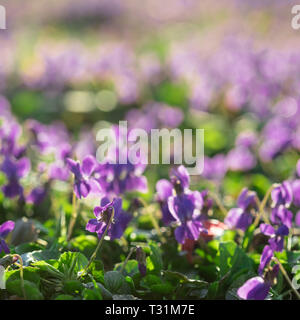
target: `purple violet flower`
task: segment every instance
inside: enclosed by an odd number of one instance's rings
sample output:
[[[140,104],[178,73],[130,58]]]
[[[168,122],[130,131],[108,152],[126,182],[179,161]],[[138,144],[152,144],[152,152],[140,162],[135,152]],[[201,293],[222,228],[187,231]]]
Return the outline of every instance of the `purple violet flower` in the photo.
[[[77,197],[77,198],[81,199],[81,197],[87,197],[89,194],[91,192],[100,194],[102,189],[101,188],[99,181],[95,179],[93,175],[95,172],[96,167],[97,169],[97,164],[96,160],[93,156],[89,155],[83,159],[81,166],[79,161],[75,161],[69,158],[68,157],[66,161],[68,166],[70,170],[74,175],[74,191]]]
[[[281,185],[277,187],[272,190],[271,195],[273,202],[273,207],[283,205],[287,207],[289,207],[292,202],[293,198],[293,191],[290,182],[286,181],[284,181]]]
[[[260,227],[260,231],[267,236],[270,237],[269,241],[268,241],[271,248],[274,251],[282,252],[284,245],[284,236],[286,236],[289,234],[289,230],[287,226],[283,225],[279,226],[277,230],[273,229],[275,228],[270,225],[266,224],[261,224]]]
[[[9,220],[7,221],[1,225],[0,226],[0,254],[3,250],[7,255],[10,251],[9,248],[4,239],[5,239],[10,232],[14,229],[15,225],[15,224],[13,221]]]
[[[292,226],[293,213],[287,209],[284,205],[281,205],[272,209],[270,219],[273,224],[278,225],[284,224],[285,225],[289,228],[293,227]]]
[[[258,274],[261,275],[262,275],[266,267],[269,263],[271,260],[274,254],[274,252],[270,245],[266,245],[263,250],[260,261],[259,269],[258,270]]]
[[[228,213],[224,221],[229,227],[233,229],[236,228],[240,229],[244,231],[252,224],[253,218],[251,212],[252,210],[256,210],[257,208],[257,204],[255,200],[256,196],[256,192],[250,191],[246,188],[244,188],[241,192],[237,200],[238,208],[232,208]]]
[[[23,194],[23,187],[19,184],[19,179],[23,177],[29,172],[30,168],[30,163],[29,159],[24,157],[19,160],[13,160],[8,157],[6,157],[3,162],[1,168],[1,172],[2,170],[5,174],[7,178],[8,182],[7,184],[3,186],[3,191],[6,197],[12,198],[16,196],[22,196]]]
[[[130,214],[122,210],[122,198],[116,198],[110,202],[108,198],[104,197],[101,201],[101,205],[94,208],[94,213],[97,219],[90,219],[86,226],[86,230],[92,232],[96,232],[99,238],[101,238],[105,231],[107,227],[111,217],[112,209],[114,209],[114,215],[113,220],[108,229],[107,234],[110,238],[112,240],[120,238],[123,234],[128,224],[132,218]]]
[[[229,170],[236,171],[247,171],[253,169],[256,165],[256,159],[252,152],[247,148],[243,146],[238,146],[230,151],[227,156],[227,167]]]
[[[270,290],[271,286],[275,284],[275,280],[278,274],[279,270],[279,266],[275,265],[272,269],[268,270],[264,277],[260,276],[258,276],[251,278],[244,283],[244,285],[237,290],[237,293],[240,298],[246,300],[263,300],[267,297]]]
[[[270,283],[265,281],[262,277],[258,276],[251,278],[243,285],[243,286],[238,289],[237,293],[240,298],[247,300],[264,300],[267,296],[271,287]]]
[[[172,183],[165,179],[160,179],[156,184],[156,188],[157,192],[156,197],[156,201],[158,201],[160,205],[162,213],[162,218],[164,225],[168,225],[172,222],[176,221],[176,220],[173,216],[169,210],[168,205],[168,198],[172,196],[173,194],[173,187]]]
[[[191,191],[190,192],[181,194],[174,196],[168,198],[168,206],[169,210],[175,219],[179,224],[175,231],[175,237],[178,242],[182,244],[185,242],[185,239],[196,240],[199,238],[201,232],[205,232],[206,230],[203,226],[202,222],[201,211],[203,204],[203,199],[199,191]]]
[[[188,190],[190,182],[190,177],[188,172],[186,168],[182,165],[175,169],[174,168],[171,170],[170,177],[171,182],[173,185],[177,193],[186,192],[184,191]]]
[[[213,157],[209,158],[210,157],[205,157],[204,162],[204,169],[202,174],[204,178],[211,180],[215,180],[219,181],[223,179],[225,175],[227,170],[226,163],[226,159],[225,155],[221,154],[218,154]]]
[[[35,204],[36,205],[41,203],[45,198],[47,194],[47,188],[43,187],[37,187],[33,189],[32,189],[30,193],[26,198],[26,202],[31,204]]]
[[[297,179],[292,182],[293,198],[293,202],[295,206],[300,207],[300,179]]]

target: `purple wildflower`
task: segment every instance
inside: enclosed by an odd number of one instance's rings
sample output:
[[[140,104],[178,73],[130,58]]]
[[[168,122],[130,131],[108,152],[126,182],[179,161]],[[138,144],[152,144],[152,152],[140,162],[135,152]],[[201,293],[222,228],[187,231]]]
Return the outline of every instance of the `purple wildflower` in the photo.
[[[237,293],[240,298],[247,300],[264,300],[267,296],[271,287],[271,284],[265,281],[262,277],[258,276],[257,276],[248,280],[243,286],[238,289]]]
[[[286,236],[289,234],[289,230],[287,226],[283,225],[279,226],[277,230],[275,232],[275,230],[271,225],[265,224],[261,224],[260,227],[261,232],[266,235],[270,237],[269,242],[270,246],[274,252],[275,251],[282,252],[284,245],[284,236]]]
[[[162,214],[162,218],[163,222],[165,225],[169,225],[170,223],[175,221],[175,219],[171,213],[170,212],[168,206],[168,198],[172,196],[173,194],[173,187],[172,183],[165,179],[160,179],[156,184],[156,191],[157,189],[156,199],[159,203],[161,208]]]
[[[291,228],[292,224],[293,213],[287,209],[284,205],[281,205],[272,209],[270,219],[273,224],[278,225],[284,224],[285,225],[289,228]]]
[[[226,163],[226,159],[225,155],[221,154],[218,154],[211,158],[207,157],[205,157],[204,162],[205,163],[203,172],[202,174],[204,178],[211,180],[215,180],[219,181],[224,178],[225,175],[227,170]]]
[[[255,200],[256,196],[256,192],[250,191],[246,188],[244,188],[241,192],[237,200],[238,208],[232,208],[228,213],[224,221],[230,228],[236,228],[240,229],[244,231],[251,225],[253,218],[251,212],[252,210],[256,210],[257,209],[257,205]]]
[[[146,193],[148,189],[148,186],[146,177],[142,175],[146,168],[145,160],[143,161],[145,156],[141,153],[138,155],[139,159],[136,164],[131,163],[127,148],[121,145],[114,148],[110,148],[106,158],[97,168],[97,175],[99,176],[97,179],[102,187],[107,196],[112,197],[118,196],[126,192],[137,191],[142,193]],[[129,143],[128,140],[128,132],[125,132],[117,127],[113,127],[112,130],[113,130],[117,141],[121,141]],[[119,163],[115,163],[116,158],[120,160]]]
[[[89,155],[83,159],[81,166],[79,161],[75,161],[69,158],[68,157],[66,161],[69,169],[74,175],[74,191],[77,197],[77,198],[86,197],[88,196],[90,192],[99,193],[101,192],[101,188],[100,183],[96,180],[94,176],[95,170],[97,168],[97,164],[96,160],[93,156]]]
[[[290,182],[286,181],[284,181],[281,185],[273,189],[271,195],[273,202],[273,207],[283,205],[287,207],[289,207],[292,202],[293,198],[293,191]]]
[[[300,179],[297,179],[293,181],[292,184],[293,198],[293,202],[295,206],[300,207]]]
[[[7,178],[8,182],[3,188],[3,191],[6,197],[12,198],[16,196],[22,196],[23,194],[23,188],[20,184],[19,180],[23,177],[29,172],[30,168],[30,163],[29,159],[24,157],[19,160],[13,160],[8,157],[7,156],[2,164],[1,169],[5,174]]]
[[[136,191],[144,193],[147,192],[148,188],[147,181],[146,177],[141,175],[145,168],[143,165],[134,165],[130,163],[124,164],[115,164],[107,163],[99,166],[96,172],[101,176],[96,180],[98,180],[103,189],[108,196],[116,196],[126,193],[124,192]]]
[[[203,226],[201,220],[201,211],[203,204],[203,199],[199,191],[191,191],[190,192],[181,194],[174,196],[168,198],[168,206],[169,210],[175,219],[179,224],[175,231],[175,237],[178,242],[182,244],[185,242],[185,239],[196,240],[199,238],[201,232],[205,232],[205,228]]]
[[[186,168],[182,165],[175,169],[172,169],[170,175],[171,182],[173,185],[177,193],[186,192],[184,191],[188,190],[190,182],[190,177],[188,172]]]
[[[10,232],[14,229],[15,225],[15,224],[13,221],[9,220],[7,221],[1,225],[0,226],[0,254],[3,250],[7,255],[10,251],[9,248],[6,243],[4,239],[5,239]]]
[[[120,238],[123,234],[128,224],[132,218],[130,214],[122,210],[122,198],[116,198],[110,202],[108,198],[104,197],[101,201],[101,205],[94,208],[94,213],[97,219],[90,219],[86,226],[86,230],[92,232],[96,232],[99,238],[101,238],[105,231],[108,225],[111,218],[112,208],[114,211],[114,215],[112,223],[109,226],[107,233],[111,240]]]
[[[271,287],[274,283],[279,271],[279,266],[275,265],[272,269],[268,270],[264,277],[260,276],[258,276],[251,278],[245,282],[243,286],[238,289],[237,293],[240,298],[246,300],[263,300],[267,297]]]
[[[36,204],[36,205],[42,202],[45,198],[47,194],[47,188],[43,187],[35,187],[26,198],[26,202],[32,204]]]
[[[227,166],[229,170],[236,171],[246,171],[250,170],[254,168],[256,164],[256,159],[255,157],[249,149],[243,146],[238,146],[230,151],[227,156]]]

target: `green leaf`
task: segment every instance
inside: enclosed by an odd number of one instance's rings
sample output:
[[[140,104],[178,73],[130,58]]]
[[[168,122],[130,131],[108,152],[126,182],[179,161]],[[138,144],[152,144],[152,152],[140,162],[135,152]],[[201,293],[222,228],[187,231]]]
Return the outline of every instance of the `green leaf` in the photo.
[[[68,280],[64,282],[63,291],[68,294],[75,295],[73,294],[78,294],[83,290],[83,286],[81,282],[77,280]]]
[[[83,300],[102,300],[102,297],[100,293],[99,295],[99,292],[93,289],[87,289],[87,288],[83,290],[82,293]]]
[[[90,256],[93,252],[94,251],[96,246],[97,246],[98,241],[97,237],[90,235],[81,235],[71,240],[71,243],[74,248],[78,249],[78,251],[83,252],[88,256]]]
[[[25,280],[24,281],[24,286],[26,297],[27,299],[32,300],[42,300],[43,296],[35,283]],[[15,280],[7,282],[6,287],[7,291],[11,294],[16,295],[19,297],[24,297],[23,292],[21,286],[21,280]]]
[[[152,288],[150,287],[157,284],[161,284],[162,281],[161,278],[155,275],[151,274],[147,275],[140,281],[141,288],[142,287],[148,289]]]
[[[110,272],[106,272],[104,276],[104,284],[107,289],[113,294],[130,293],[130,288],[125,278],[120,272],[116,271],[108,271]]]
[[[27,266],[32,263],[38,261],[44,260],[57,259],[59,256],[59,251],[57,250],[35,250],[37,251],[28,252],[21,255],[24,265]]]
[[[53,277],[60,278],[58,279],[62,279],[64,278],[64,274],[61,272],[59,270],[49,263],[44,261],[38,261],[34,263],[33,262],[32,266],[36,267],[40,272],[45,273]]]
[[[155,284],[150,287],[151,291],[154,293],[156,293],[166,295],[171,294],[174,290],[174,288],[170,283],[166,282],[165,283]]]
[[[147,260],[149,260],[152,262],[149,265],[150,268],[153,267],[153,270],[160,273],[160,272],[163,268],[163,264],[162,259],[161,250],[156,243],[152,242],[150,242],[149,247],[150,245],[151,252],[149,257],[147,257]],[[147,265],[148,267],[148,264]]]
[[[207,298],[208,300],[212,300],[216,298],[218,293],[219,287],[219,282],[217,281],[215,282],[214,282],[210,284],[208,289]]]
[[[76,278],[79,271],[81,271],[87,266],[88,262],[87,258],[82,254],[78,252],[72,252],[68,251],[68,252],[63,253],[60,257],[58,261],[58,270],[60,270],[65,276],[68,279]]]
[[[24,268],[23,269],[23,278],[26,280],[33,282],[37,285],[39,285],[40,279],[40,277],[38,273],[38,269],[36,268],[30,267],[26,267]],[[11,270],[6,272],[6,281],[9,281],[20,280],[20,269],[16,270]]]
[[[224,242],[220,243],[219,251],[220,253],[220,277],[228,276],[227,281],[233,281],[239,274],[253,270],[254,264],[253,260],[247,256],[247,254],[232,241],[227,241],[229,242]]]
[[[30,252],[38,250],[40,250],[45,249],[42,246],[36,243],[23,243],[15,247],[15,252],[20,255]]]
[[[123,272],[124,275],[128,275],[132,277],[136,274],[139,273],[138,264],[139,263],[135,260],[128,260]],[[117,271],[121,271],[123,266],[124,262],[123,262],[115,265],[114,270]]]
[[[101,299],[102,301],[102,297],[106,300],[110,300],[112,299],[112,295],[101,283],[97,282],[90,282],[86,284],[85,283],[86,289],[90,289],[92,290],[96,289],[96,292],[100,293]],[[99,300],[98,297],[97,300]]]
[[[104,267],[102,262],[98,260],[94,260],[91,265],[90,264],[89,270],[92,274],[93,278],[98,282],[104,282]]]

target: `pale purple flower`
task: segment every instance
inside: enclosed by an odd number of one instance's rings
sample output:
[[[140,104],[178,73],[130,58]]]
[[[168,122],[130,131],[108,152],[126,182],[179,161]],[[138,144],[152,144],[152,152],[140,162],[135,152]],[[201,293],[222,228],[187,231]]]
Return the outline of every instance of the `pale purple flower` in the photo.
[[[227,156],[226,163],[227,161],[227,167],[229,170],[236,171],[247,171],[253,169],[256,165],[256,159],[252,152],[247,148],[243,146],[238,146],[230,151]]]
[[[239,134],[236,139],[236,145],[238,146],[242,146],[248,148],[250,148],[256,145],[258,140],[257,134],[255,132],[248,130],[250,131],[243,131],[240,133]]]
[[[207,179],[219,181],[223,179],[227,171],[226,159],[225,155],[221,154],[218,154],[213,157],[209,158],[210,157],[205,157],[204,160],[204,169],[202,173],[202,176]]]

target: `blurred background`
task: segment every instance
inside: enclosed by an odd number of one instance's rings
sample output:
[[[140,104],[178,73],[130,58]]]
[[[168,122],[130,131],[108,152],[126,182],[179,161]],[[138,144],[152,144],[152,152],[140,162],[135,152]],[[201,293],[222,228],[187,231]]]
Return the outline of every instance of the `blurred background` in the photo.
[[[296,1],[270,0],[220,0],[216,1],[178,0],[89,0],[31,1],[10,0],[1,2],[7,9],[7,30],[0,30],[0,104],[10,104],[13,112],[22,123],[31,117],[47,125],[58,120],[63,122],[76,141],[84,141],[92,144],[91,136],[99,129],[126,119],[131,127],[146,128],[205,128],[205,169],[203,175],[194,182],[196,186],[211,184],[216,189],[222,187],[224,193],[236,196],[245,184],[263,194],[272,182],[288,178],[293,171],[300,152],[299,96],[300,92],[300,32],[291,28],[291,9]],[[168,176],[169,166],[150,166],[146,173],[153,193],[155,183],[159,178]]]

